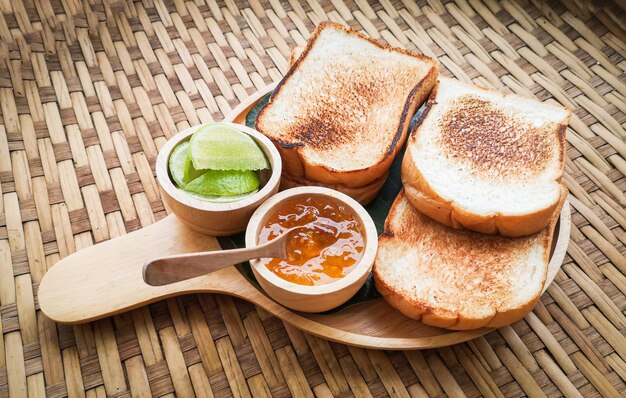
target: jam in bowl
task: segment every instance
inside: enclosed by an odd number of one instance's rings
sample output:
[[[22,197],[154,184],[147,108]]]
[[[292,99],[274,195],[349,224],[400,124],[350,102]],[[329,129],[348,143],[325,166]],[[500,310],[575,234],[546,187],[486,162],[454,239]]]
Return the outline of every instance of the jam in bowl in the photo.
[[[264,258],[250,261],[255,277],[265,292],[276,301],[289,308],[306,312],[322,312],[336,307],[348,301],[365,282],[370,273],[377,248],[378,240],[375,226],[370,216],[360,204],[346,195],[332,189],[308,186],[290,189],[273,196],[260,206],[251,218],[246,231],[246,246],[251,247],[270,241],[291,228],[301,226],[306,227],[289,242],[286,259]]]
[[[295,197],[281,202],[270,212],[260,231],[258,244],[272,240],[292,227],[303,226],[304,228],[297,236],[289,241],[287,247],[288,259],[275,258],[262,260],[266,267],[282,279],[298,284],[310,286],[332,283],[346,276],[356,265],[362,256],[365,244],[363,226],[356,214],[344,204],[330,197],[321,195],[312,195],[308,197]]]

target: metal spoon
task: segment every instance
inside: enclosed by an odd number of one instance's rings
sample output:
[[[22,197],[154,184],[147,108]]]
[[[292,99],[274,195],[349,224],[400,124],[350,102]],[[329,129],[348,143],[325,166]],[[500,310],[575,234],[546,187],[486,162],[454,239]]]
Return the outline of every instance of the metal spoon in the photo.
[[[287,258],[287,243],[306,227],[293,227],[274,239],[264,244],[254,247],[229,250],[222,250],[176,255],[154,259],[144,265],[142,273],[144,282],[152,286],[159,286],[177,282],[214,272],[232,265],[258,258]]]

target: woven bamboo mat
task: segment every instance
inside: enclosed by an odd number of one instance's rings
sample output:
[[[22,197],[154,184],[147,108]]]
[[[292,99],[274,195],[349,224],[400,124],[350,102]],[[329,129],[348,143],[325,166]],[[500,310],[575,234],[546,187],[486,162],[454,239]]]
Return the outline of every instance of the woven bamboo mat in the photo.
[[[0,397],[45,396],[265,396],[446,396],[613,396],[626,395],[626,221],[625,200],[626,178],[626,15],[624,2],[592,4],[579,0],[551,1],[424,1],[310,0],[306,2],[269,0],[260,4],[237,1],[145,0],[141,2],[84,0],[0,0]],[[38,311],[37,288],[43,274],[60,259],[80,249],[151,224],[166,215],[154,177],[154,162],[159,148],[172,133],[199,123],[218,120],[247,96],[285,74],[291,47],[303,44],[317,23],[326,19],[346,23],[378,39],[439,58],[444,75],[560,103],[572,109],[565,180],[570,189],[574,223],[565,265],[534,311],[523,320],[466,344],[420,352],[388,352],[353,348],[305,335],[245,302],[223,296],[199,295],[173,299],[84,326],[55,325]]]

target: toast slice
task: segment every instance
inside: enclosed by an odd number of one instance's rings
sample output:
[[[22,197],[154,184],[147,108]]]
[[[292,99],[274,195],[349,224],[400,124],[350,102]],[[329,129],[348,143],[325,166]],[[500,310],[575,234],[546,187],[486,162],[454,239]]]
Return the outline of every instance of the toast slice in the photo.
[[[364,206],[374,200],[384,185],[390,173],[386,173],[381,177],[362,187],[350,187],[340,183],[334,184],[325,184],[308,180],[301,178],[294,177],[283,171],[281,178],[280,190],[288,189],[300,186],[322,186],[337,190],[351,197]]]
[[[407,197],[418,210],[441,223],[456,228],[465,228],[489,234],[499,233],[506,236],[521,236],[536,233],[547,225],[559,202],[565,155],[566,133],[570,112],[560,107],[463,83],[456,80],[442,78],[432,92],[423,112],[408,141],[401,174]]]
[[[410,318],[420,320],[427,325],[456,330],[465,330],[486,327],[499,327],[519,320],[533,308],[541,294],[547,274],[554,227],[560,215],[560,209],[566,197],[564,189],[558,207],[547,226],[539,233],[525,237],[511,238],[495,235],[488,235],[466,230],[458,230],[442,225],[418,212],[410,203],[403,190],[399,193],[386,220],[385,229],[379,240],[379,246],[373,269],[375,285],[388,303]]]
[[[283,170],[291,176],[325,184],[341,184],[351,187],[361,187],[369,184],[385,175],[393,159],[403,144],[410,120],[415,111],[424,101],[435,83],[438,74],[436,61],[421,55],[381,44],[345,26],[327,22],[319,25],[303,50],[275,90],[269,102],[259,113],[255,127],[275,143],[283,159]]]
[[[303,177],[296,177],[292,176],[286,172],[282,172],[282,176],[280,189],[283,190],[295,187],[302,186],[320,185],[337,190],[349,196],[358,201],[361,205],[366,205],[376,198],[383,186],[389,174],[388,172],[381,177],[373,181],[366,185],[358,187],[351,187],[340,183],[334,184],[325,184],[308,180]],[[295,46],[290,53],[289,66],[291,67],[304,51],[305,46]]]
[[[292,67],[296,61],[300,56],[303,52],[305,47],[303,46],[296,46],[291,50],[290,54],[289,63],[289,67]]]

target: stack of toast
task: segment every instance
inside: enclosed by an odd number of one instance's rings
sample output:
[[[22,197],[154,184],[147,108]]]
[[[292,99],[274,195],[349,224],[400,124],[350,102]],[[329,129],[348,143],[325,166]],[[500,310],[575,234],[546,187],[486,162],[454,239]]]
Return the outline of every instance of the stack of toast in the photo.
[[[385,182],[391,163],[405,141],[410,120],[418,107],[424,102],[437,80],[437,63],[425,56],[379,43],[347,27],[333,23],[321,23],[304,48],[292,57],[293,63],[285,76],[274,91],[268,103],[259,113],[255,127],[274,142],[283,159],[282,188],[300,185],[322,185],[342,191],[364,204],[372,200]]]
[[[292,52],[290,69],[257,117],[256,128],[275,143],[284,161],[282,186],[323,185],[342,191],[364,204],[372,200],[385,182],[392,162],[406,140],[409,122],[416,110],[428,99],[423,111],[407,141],[401,172],[404,189],[398,195],[387,218],[373,270],[376,286],[390,305],[412,318],[433,326],[461,330],[505,325],[523,317],[537,302],[546,279],[553,232],[568,191],[562,183],[565,155],[565,135],[570,113],[565,109],[518,96],[505,94],[439,76],[437,62],[425,56],[379,43],[349,28],[333,23],[321,23],[305,46]]]
[[[568,191],[562,181],[565,153],[565,134],[570,114],[566,109],[517,96],[503,94],[450,79],[440,78],[408,140],[401,171],[404,189],[397,197],[386,221],[385,232],[380,238],[374,273],[376,286],[388,303],[410,317],[432,326],[458,330],[503,326],[521,318],[533,308],[540,296],[546,279],[554,230]]]

